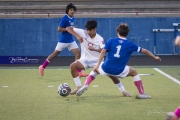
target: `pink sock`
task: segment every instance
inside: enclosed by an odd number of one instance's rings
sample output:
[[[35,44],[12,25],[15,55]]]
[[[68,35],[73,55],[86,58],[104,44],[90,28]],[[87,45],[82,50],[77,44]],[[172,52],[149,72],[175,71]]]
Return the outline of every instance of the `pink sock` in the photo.
[[[77,71],[78,73],[82,71],[80,70],[79,68]]]
[[[48,66],[49,62],[48,60],[45,60],[43,64],[43,68],[46,68]]]
[[[180,118],[180,107],[178,107],[174,112],[175,115],[179,118]]]
[[[89,74],[84,84],[84,85],[88,85],[96,78],[94,76],[90,75]]]
[[[142,83],[142,81],[140,80],[138,81],[134,81],[134,83],[136,86],[138,90],[139,94],[144,94],[144,89]]]

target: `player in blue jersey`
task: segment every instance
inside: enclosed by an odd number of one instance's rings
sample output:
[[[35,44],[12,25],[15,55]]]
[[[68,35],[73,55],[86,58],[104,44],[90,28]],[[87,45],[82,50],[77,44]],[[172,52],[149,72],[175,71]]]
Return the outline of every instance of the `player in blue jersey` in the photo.
[[[180,105],[178,108],[173,111],[175,112],[168,112],[166,116],[166,120],[176,120],[180,119]],[[175,45],[176,45],[180,47],[180,33],[179,31],[178,35],[175,40]]]
[[[140,47],[133,43],[127,40],[126,37],[128,35],[129,29],[128,25],[123,23],[119,25],[117,29],[118,38],[109,39],[105,45],[104,49],[101,52],[97,65],[92,72],[96,73],[100,73],[101,75],[108,76],[112,76],[118,78],[124,78],[132,75],[134,83],[138,90],[139,94],[137,97],[137,98],[142,99],[152,98],[150,96],[144,93],[144,90],[141,78],[140,77],[135,69],[129,66],[127,66],[128,60],[129,60],[132,53],[136,51],[136,52],[140,52],[153,58],[158,61],[161,61],[161,59],[157,56],[154,55],[149,51],[145,49]],[[88,89],[88,85],[90,84],[95,77],[92,77],[93,79],[89,79],[89,81],[86,81],[84,86],[77,91],[76,95],[78,96],[82,95],[83,92]],[[107,53],[108,53],[104,62],[102,62],[103,59],[107,51]],[[90,83],[89,84],[85,84],[88,83]],[[91,74],[88,76],[89,77]]]
[[[180,33],[179,31],[178,35],[175,40],[175,45],[179,46],[180,48]]]
[[[69,94],[74,95],[81,87],[81,81],[77,72],[77,68],[78,69],[84,70],[88,68],[93,68],[97,65],[99,56],[101,51],[104,47],[104,40],[96,31],[97,26],[97,22],[94,20],[88,20],[85,25],[86,30],[81,29],[77,28],[67,27],[68,32],[72,34],[79,40],[81,47],[81,58],[77,60],[70,65],[71,71],[72,76],[74,81],[76,85],[76,89],[75,89]],[[124,96],[130,97],[132,95],[128,92],[127,92],[121,82],[117,79],[113,77],[110,77],[114,83],[115,84],[116,84],[123,95]]]
[[[44,69],[47,67],[51,60],[52,60],[56,57],[57,57],[60,52],[66,48],[67,48],[75,54],[75,60],[79,59],[80,57],[80,51],[79,51],[77,43],[74,41],[72,36],[68,31],[67,33],[66,27],[70,27],[69,26],[73,27],[75,26],[74,21],[74,16],[73,16],[76,11],[76,6],[75,8],[74,4],[70,3],[66,6],[66,14],[62,17],[58,27],[58,32],[62,32],[59,38],[59,40],[55,49],[53,53],[50,55],[48,57],[44,62],[39,68],[39,72],[42,77],[44,74]],[[82,73],[81,70],[78,70],[79,76],[82,77],[87,76],[87,75]]]

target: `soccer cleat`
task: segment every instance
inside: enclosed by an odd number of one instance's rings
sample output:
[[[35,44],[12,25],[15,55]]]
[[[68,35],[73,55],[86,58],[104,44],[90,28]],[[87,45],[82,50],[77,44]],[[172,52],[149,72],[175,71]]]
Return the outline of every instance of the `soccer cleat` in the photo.
[[[145,94],[140,94],[136,96],[136,99],[150,99],[152,97],[148,95],[144,93]]]
[[[123,96],[127,97],[131,97],[132,96],[130,92],[124,91],[122,92]]]
[[[70,91],[70,95],[73,95],[77,93],[77,91],[82,87],[80,86],[79,86],[71,92]]]
[[[81,96],[84,92],[85,91],[88,89],[88,86],[86,85],[82,87],[77,91],[76,96]]]
[[[78,72],[80,78],[81,77],[87,77],[89,75],[81,72]]]
[[[39,72],[41,76],[44,76],[44,69],[42,65],[40,65],[39,68]]]
[[[168,112],[166,115],[166,120],[172,120],[172,119],[174,115],[174,113],[172,112]]]

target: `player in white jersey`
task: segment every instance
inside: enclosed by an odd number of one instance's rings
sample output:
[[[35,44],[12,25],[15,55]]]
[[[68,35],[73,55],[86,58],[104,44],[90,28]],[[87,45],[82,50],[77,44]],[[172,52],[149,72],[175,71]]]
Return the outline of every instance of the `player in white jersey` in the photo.
[[[127,66],[128,60],[129,60],[132,53],[136,51],[137,52],[141,52],[153,58],[158,61],[162,61],[161,60],[158,56],[154,56],[151,52],[145,49],[140,47],[133,43],[127,40],[126,37],[127,36],[129,32],[129,28],[127,24],[120,24],[117,29],[118,38],[113,38],[108,40],[104,48],[101,52],[98,62],[97,66],[94,69],[94,73],[100,73],[101,75],[115,77],[118,79],[119,78],[124,78],[132,75],[134,83],[138,90],[139,94],[137,97],[137,98],[142,99],[152,98],[146,94],[145,94],[141,78],[140,77],[135,69],[130,67],[131,66]],[[77,91],[76,95],[78,96],[82,95],[83,92],[88,89],[88,85],[96,78],[94,77],[90,78],[92,79],[87,79],[89,80],[85,82],[89,84],[87,84]],[[107,51],[108,53],[104,62],[102,62],[103,58]]]
[[[71,73],[77,88],[70,93],[71,95],[76,94],[76,93],[81,87],[82,86],[81,83],[79,76],[77,72],[77,69],[84,70],[88,68],[92,68],[96,66],[98,61],[99,56],[101,51],[104,47],[104,41],[102,37],[98,34],[96,32],[97,22],[94,20],[90,20],[88,21],[87,21],[85,26],[86,30],[76,28],[68,27],[66,28],[68,32],[74,35],[79,40],[81,47],[81,58],[78,60],[74,62],[70,65]],[[124,88],[120,81],[117,79],[112,77],[111,79],[112,79],[115,84],[121,84],[121,86],[118,86],[120,87],[118,88],[127,93]],[[125,96],[127,96],[126,94]]]

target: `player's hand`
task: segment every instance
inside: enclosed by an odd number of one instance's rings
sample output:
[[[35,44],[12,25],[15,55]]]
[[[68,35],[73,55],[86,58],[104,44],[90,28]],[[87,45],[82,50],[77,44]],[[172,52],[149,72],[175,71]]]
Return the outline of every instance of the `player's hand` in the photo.
[[[155,56],[155,60],[160,61],[161,61],[161,58],[157,56]]]
[[[98,69],[99,67],[100,66],[95,66],[93,69],[94,72],[99,73]]]
[[[81,43],[83,42],[83,38],[79,36],[77,36],[78,41]]]
[[[92,51],[95,49],[91,46],[89,46],[88,49]]]

